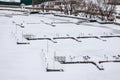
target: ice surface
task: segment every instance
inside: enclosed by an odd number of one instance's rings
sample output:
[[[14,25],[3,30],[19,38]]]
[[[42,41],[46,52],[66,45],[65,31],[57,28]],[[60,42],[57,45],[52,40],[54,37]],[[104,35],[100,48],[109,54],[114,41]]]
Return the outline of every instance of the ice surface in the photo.
[[[26,16],[19,12],[5,11],[0,11],[0,23],[0,75],[0,79],[3,80],[34,80],[32,79],[39,80],[41,79],[46,80],[81,80],[79,79],[86,80],[119,80],[120,68],[119,70],[120,64],[120,63],[103,63],[102,65],[104,66],[105,70],[101,71],[97,69],[94,65],[90,64],[61,64],[57,62],[54,62],[54,56],[66,56],[67,60],[71,62],[70,55],[71,57],[75,56],[75,60],[74,58],[73,61],[79,60],[83,60],[83,56],[90,56],[92,61],[97,62],[100,60],[112,60],[113,58],[112,56],[120,55],[120,39],[119,37],[111,38],[104,38],[106,41],[94,38],[84,39],[78,39],[83,42],[77,42],[76,40],[70,39],[56,39],[57,43],[53,43],[52,41],[46,40],[34,40],[28,41],[22,36],[27,35],[31,35],[33,39],[34,38],[44,38],[63,37],[72,37],[87,36],[96,35],[94,36],[109,35],[120,35],[120,30],[119,26],[112,24],[106,24],[102,25],[97,23],[82,23],[78,25],[76,23],[82,20],[74,19],[57,17],[51,14],[47,15],[38,14]],[[64,69],[64,73],[46,73],[46,67],[53,68],[60,68]],[[17,45],[16,42],[28,42],[31,44],[25,45]],[[11,17],[5,16],[4,14],[10,15],[13,17]],[[13,14],[20,14],[18,15],[12,15]],[[20,27],[24,25],[24,28]],[[105,58],[105,54],[107,57],[109,58]]]

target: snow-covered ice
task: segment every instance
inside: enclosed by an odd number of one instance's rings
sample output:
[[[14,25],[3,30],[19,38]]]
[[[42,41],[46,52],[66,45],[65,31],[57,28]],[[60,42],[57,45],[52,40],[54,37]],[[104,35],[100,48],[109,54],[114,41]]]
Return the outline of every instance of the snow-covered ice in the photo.
[[[91,58],[90,60],[97,62],[101,60],[114,60],[113,56],[115,56],[120,55],[120,39],[119,37],[109,38],[101,38],[107,41],[104,41],[100,39],[93,38],[83,39],[77,39],[81,41],[82,42],[79,42],[73,39],[58,39],[54,40],[58,43],[53,43],[52,41],[48,40],[26,40],[23,35],[31,35],[33,39],[34,38],[48,38],[52,39],[55,37],[70,37],[91,36],[99,36],[103,35],[107,36],[112,35],[120,35],[120,26],[119,26],[112,24],[107,24],[89,23],[85,22],[78,25],[75,23],[77,23],[82,20],[68,18],[58,17],[51,14],[45,15],[40,14],[22,15],[22,13],[18,12],[15,13],[11,11],[0,11],[0,64],[0,79],[3,80],[34,80],[32,79],[39,80],[41,79],[46,80],[57,80],[55,79],[62,80],[81,80],[79,79],[86,80],[119,80],[120,68],[119,70],[120,64],[120,63],[103,63],[102,66],[103,66],[105,70],[101,71],[97,69],[94,65],[90,64],[61,64],[58,62],[54,62],[54,56],[65,56],[68,62],[69,61],[76,61],[80,60],[84,61],[83,56],[90,56]],[[65,69],[63,73],[46,73],[46,67],[54,69],[55,68]],[[15,44],[18,42],[27,42],[31,44],[22,45],[19,45]],[[70,59],[70,57],[74,57],[74,59]],[[11,15],[11,17],[7,16],[6,15]],[[24,25],[24,28],[20,27]],[[15,15],[15,14],[19,14],[20,15]],[[104,57],[107,56],[107,58]]]

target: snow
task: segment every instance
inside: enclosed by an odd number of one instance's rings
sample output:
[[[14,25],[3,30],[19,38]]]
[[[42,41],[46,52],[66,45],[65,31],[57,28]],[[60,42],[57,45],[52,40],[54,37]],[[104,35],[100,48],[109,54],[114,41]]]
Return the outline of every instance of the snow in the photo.
[[[100,71],[97,67],[92,64],[61,64],[58,62],[54,62],[54,56],[65,56],[67,59],[67,61],[71,61],[70,56],[76,58],[72,60],[74,61],[78,61],[79,60],[84,61],[83,56],[89,56],[92,58],[89,60],[96,62],[104,60],[111,60],[115,59],[111,56],[115,56],[120,55],[120,38],[116,37],[117,38],[104,38],[106,41],[94,38],[84,39],[78,39],[83,42],[81,42],[71,39],[56,39],[57,43],[53,43],[52,41],[48,40],[31,40],[29,41],[25,39],[22,35],[33,35],[33,38],[44,38],[63,37],[71,37],[88,36],[93,35],[97,36],[106,35],[120,35],[120,30],[119,26],[112,24],[105,24],[91,23],[85,22],[78,25],[75,23],[77,23],[82,20],[55,16],[51,14],[46,15],[38,14],[24,15],[20,12],[6,11],[0,11],[0,23],[0,55],[0,79],[3,80],[34,80],[32,79],[39,80],[41,79],[46,80],[57,80],[55,79],[62,80],[81,80],[79,79],[86,80],[119,80],[120,68],[119,70],[120,64],[120,63],[105,63],[101,64],[104,68],[105,70]],[[52,69],[57,68],[64,69],[64,73],[57,73],[59,72],[53,73],[47,73],[45,69],[47,67]],[[19,42],[28,42],[31,44],[25,45],[18,45],[16,44],[17,40]],[[6,16],[4,14],[10,15],[12,16],[10,17]],[[26,28],[21,28],[20,25],[22,25]],[[105,59],[105,55],[109,57]],[[18,15],[12,15],[13,14],[20,14]]]
[[[20,0],[0,0],[0,1],[11,2],[20,2]]]
[[[117,5],[116,8],[117,13],[120,13],[120,5]]]

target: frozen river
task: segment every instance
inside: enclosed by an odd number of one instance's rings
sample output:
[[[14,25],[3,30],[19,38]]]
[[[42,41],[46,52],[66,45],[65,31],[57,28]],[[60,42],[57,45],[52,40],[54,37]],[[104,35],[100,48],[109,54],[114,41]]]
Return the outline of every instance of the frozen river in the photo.
[[[120,75],[120,63],[103,63],[104,70],[101,71],[97,69],[94,65],[90,64],[61,64],[57,62],[54,62],[54,56],[64,56],[67,58],[67,62],[73,60],[68,57],[75,56],[75,60],[74,58],[73,61],[79,60],[83,60],[82,57],[87,55],[91,57],[90,61],[91,60],[96,62],[100,60],[114,60],[113,56],[115,56],[120,55],[120,39],[119,37],[107,38],[99,38],[101,36],[111,36],[120,35],[120,26],[109,24],[88,23],[89,22],[80,23],[79,25],[75,24],[83,20],[79,20],[77,19],[65,18],[57,17],[51,14],[45,15],[40,14],[28,15],[22,15],[23,14],[21,13],[16,13],[9,11],[0,11],[0,80],[34,80],[32,79],[39,80],[41,79],[46,80],[57,80],[55,79],[62,80],[111,80],[119,80],[120,78],[119,73]],[[94,38],[84,39],[80,38],[79,41],[69,38],[71,39],[58,39],[54,40],[58,43],[53,43],[52,41],[48,40],[26,40],[23,35],[32,35],[32,38],[49,38],[53,40],[53,38],[58,37],[74,37],[76,40],[78,37],[85,36],[97,36],[98,38]],[[60,68],[64,69],[64,73],[58,73],[51,72],[53,73],[47,73],[46,70],[47,67],[52,69],[56,68]],[[25,42],[29,43],[31,44],[22,45],[18,45],[15,43],[20,42],[20,43]],[[21,14],[21,15],[12,15],[14,14]],[[24,25],[24,28],[20,27]],[[107,58],[104,58],[106,54]]]

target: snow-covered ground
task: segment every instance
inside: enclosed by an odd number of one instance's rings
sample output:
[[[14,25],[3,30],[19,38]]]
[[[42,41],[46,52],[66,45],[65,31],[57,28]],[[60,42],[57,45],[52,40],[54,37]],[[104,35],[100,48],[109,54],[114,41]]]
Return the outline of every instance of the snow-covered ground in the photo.
[[[100,64],[103,66],[104,70],[100,71],[102,70],[97,69],[97,67],[92,64],[61,64],[58,62],[54,61],[54,57],[57,56],[62,56],[66,57],[66,61],[84,61],[84,56],[88,56],[90,57],[89,61],[93,61],[98,64],[99,61],[116,60],[120,60],[120,57],[117,56],[120,55],[120,39],[119,37],[107,38],[102,38],[99,36],[113,36],[120,35],[120,26],[119,26],[112,24],[100,24],[96,23],[84,22],[83,20],[70,18],[58,17],[51,14],[44,15],[40,14],[23,15],[23,14],[19,12],[5,11],[0,11],[0,65],[0,80],[34,80],[32,79],[38,80],[42,79],[43,80],[80,80],[80,79],[85,80],[119,80],[120,78],[119,73],[120,75],[120,62],[116,63],[106,63]],[[46,73],[46,68],[53,69],[62,69],[65,71],[62,73]],[[26,40],[24,36],[26,35],[31,35],[30,39],[31,38],[49,38],[52,40]],[[53,39],[57,37],[73,37],[76,39]],[[78,39],[77,37],[83,37],[86,36],[96,36],[99,38],[87,38],[83,39],[83,38]],[[24,44],[18,45],[16,44],[17,42],[22,43],[31,43],[29,44]],[[113,56],[119,57],[116,59]]]
[[[0,0],[0,1],[11,2],[20,2],[20,0]]]

